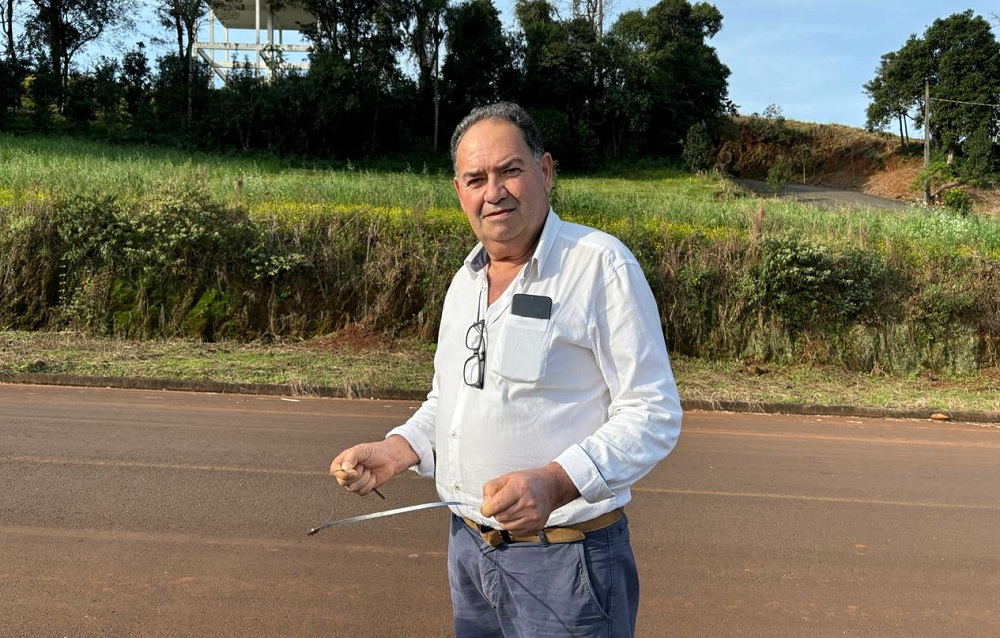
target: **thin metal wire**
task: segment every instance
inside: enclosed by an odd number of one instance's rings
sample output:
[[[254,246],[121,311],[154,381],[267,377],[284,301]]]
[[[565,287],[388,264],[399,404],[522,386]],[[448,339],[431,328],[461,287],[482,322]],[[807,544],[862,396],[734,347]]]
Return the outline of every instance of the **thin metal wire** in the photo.
[[[337,520],[329,520],[322,524],[307,530],[306,534],[310,536],[330,527],[400,514],[432,508],[456,505],[460,505],[460,502],[452,501],[438,501],[425,503],[388,510],[355,516]]]

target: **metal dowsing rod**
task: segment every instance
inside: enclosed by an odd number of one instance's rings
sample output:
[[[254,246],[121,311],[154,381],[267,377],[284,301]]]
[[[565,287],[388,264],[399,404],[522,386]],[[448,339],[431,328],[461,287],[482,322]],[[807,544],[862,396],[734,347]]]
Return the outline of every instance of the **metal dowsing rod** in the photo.
[[[426,509],[456,505],[460,505],[460,502],[452,501],[436,501],[398,508],[336,520],[329,521],[308,530],[306,533],[310,536],[330,527],[348,524],[400,514],[412,512]]]

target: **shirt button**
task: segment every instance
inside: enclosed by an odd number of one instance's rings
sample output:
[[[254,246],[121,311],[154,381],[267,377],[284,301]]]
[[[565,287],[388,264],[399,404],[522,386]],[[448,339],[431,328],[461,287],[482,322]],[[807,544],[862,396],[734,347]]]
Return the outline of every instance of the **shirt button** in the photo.
[[[461,492],[461,488],[460,484],[457,483],[453,485],[453,489],[457,492]]]
[[[452,439],[453,438],[457,438],[458,434],[457,435],[457,431],[451,431],[450,435]]]

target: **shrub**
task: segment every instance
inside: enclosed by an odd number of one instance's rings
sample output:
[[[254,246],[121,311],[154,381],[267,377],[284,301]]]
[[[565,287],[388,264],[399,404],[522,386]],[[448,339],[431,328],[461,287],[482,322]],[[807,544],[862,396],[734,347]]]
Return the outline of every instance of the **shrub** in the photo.
[[[994,173],[995,165],[994,142],[985,127],[980,127],[966,139],[962,146],[963,156],[960,161],[957,171],[958,175],[967,183],[974,185],[981,185],[989,181],[990,176]]]
[[[973,209],[973,203],[971,197],[961,189],[953,188],[945,191],[942,195],[942,202],[947,209],[963,216],[970,214]]]
[[[762,311],[776,314],[793,334],[806,330],[833,331],[852,323],[877,323],[893,315],[904,289],[900,289],[898,276],[894,277],[883,257],[877,253],[854,248],[838,253],[829,247],[795,238],[765,240],[756,281],[756,299]]]
[[[768,171],[766,182],[770,190],[776,194],[783,190],[789,181],[791,172],[789,165],[783,161],[779,161],[771,166]]]
[[[683,147],[682,158],[690,170],[698,172],[708,170],[713,165],[714,143],[709,133],[707,125],[703,122],[699,122],[691,127],[687,133]]]

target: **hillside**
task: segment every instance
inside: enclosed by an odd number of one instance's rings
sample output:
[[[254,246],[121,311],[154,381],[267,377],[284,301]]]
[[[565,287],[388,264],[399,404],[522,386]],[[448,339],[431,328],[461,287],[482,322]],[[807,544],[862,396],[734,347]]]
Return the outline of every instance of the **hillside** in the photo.
[[[784,181],[855,191],[883,198],[912,202],[923,202],[919,178],[923,165],[922,148],[919,142],[912,143],[905,149],[901,149],[899,136],[888,133],[876,133],[841,125],[804,123],[777,118],[739,117],[726,133],[717,153],[716,166],[727,174],[736,178],[763,180],[775,175]],[[974,202],[976,212],[1000,214],[1000,194],[992,190],[963,188]]]

